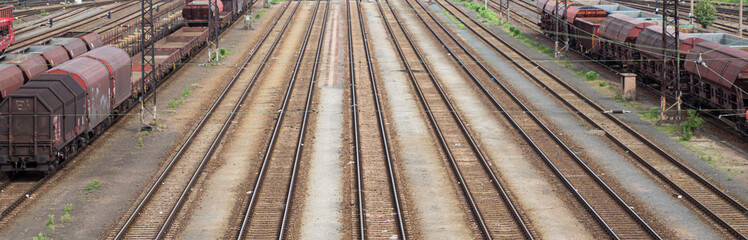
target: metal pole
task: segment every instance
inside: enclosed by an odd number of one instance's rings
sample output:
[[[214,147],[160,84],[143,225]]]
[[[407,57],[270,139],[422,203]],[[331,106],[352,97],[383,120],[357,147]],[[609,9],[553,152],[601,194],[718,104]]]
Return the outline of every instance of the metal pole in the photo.
[[[569,45],[569,28],[568,23],[566,20],[567,16],[568,4],[568,0],[564,0],[564,10],[561,21],[563,21],[564,33],[564,41],[563,46],[561,50],[561,56],[566,57],[568,53]]]
[[[690,0],[690,4],[689,19],[689,24],[692,25],[693,25],[693,20],[695,15],[694,14],[694,0]]]
[[[738,30],[738,36],[741,37],[742,37],[743,29],[743,21],[745,21],[744,16],[743,18],[744,5],[744,1],[742,0],[739,1],[739,5]]]
[[[555,38],[554,45],[554,58],[558,58],[559,49],[558,44],[559,46],[559,19],[557,14],[558,12],[558,8],[559,0],[555,0],[555,3],[552,20],[553,18],[555,22],[555,29],[554,34]]]

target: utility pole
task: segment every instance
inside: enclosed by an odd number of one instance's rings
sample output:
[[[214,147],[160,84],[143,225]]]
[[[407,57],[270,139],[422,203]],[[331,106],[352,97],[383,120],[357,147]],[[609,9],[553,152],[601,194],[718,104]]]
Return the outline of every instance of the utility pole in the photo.
[[[689,24],[692,25],[693,25],[693,20],[695,15],[694,14],[694,0],[690,0],[690,4],[689,19]]]
[[[559,0],[555,0],[556,4],[554,7],[554,17],[556,18],[555,33],[555,41],[554,46],[555,54],[555,58],[565,57],[567,55],[569,46],[569,38],[568,27],[566,21],[566,19],[568,0],[563,0],[564,7],[563,14],[559,17]],[[559,49],[559,43],[561,31],[560,27],[563,27],[563,46]]]
[[[559,22],[560,20],[557,15],[558,11],[559,0],[555,0],[555,3],[553,13],[553,18],[555,18],[555,26],[554,37],[555,35],[554,44],[554,58],[558,58],[559,48]]]
[[[743,23],[745,20],[743,16],[744,6],[744,0],[740,0],[739,3],[739,8],[738,27],[738,37],[742,37],[743,29]]]
[[[668,94],[671,93],[676,97],[676,101],[675,105],[678,111],[677,118],[680,118],[681,102],[680,76],[679,27],[678,4],[677,0],[663,0],[662,11],[662,18],[663,22],[662,29],[663,34],[662,39],[663,67],[661,83],[661,93],[660,116],[661,120],[666,120],[666,112],[668,108],[666,99]],[[674,45],[673,49],[668,49],[668,39],[672,39],[674,41]],[[675,30],[671,33],[667,31],[667,26],[672,25]],[[668,67],[668,62],[672,60],[673,66]],[[672,79],[669,76],[669,72],[673,73]],[[670,52],[673,52],[672,57]]]
[[[155,62],[154,39],[154,25],[153,4],[152,0],[141,0],[141,34],[140,38],[141,62],[141,87],[140,106],[141,130],[150,131],[157,122],[157,101],[155,89],[156,83],[155,75],[156,67]],[[153,118],[150,124],[146,123],[146,118],[149,116]],[[154,111],[147,110],[152,103]],[[149,90],[151,96],[149,97]]]
[[[218,48],[218,23],[219,19],[218,18],[217,5],[216,0],[209,0],[208,29],[209,40],[210,46],[209,55],[209,61],[218,61],[218,55],[219,57]]]

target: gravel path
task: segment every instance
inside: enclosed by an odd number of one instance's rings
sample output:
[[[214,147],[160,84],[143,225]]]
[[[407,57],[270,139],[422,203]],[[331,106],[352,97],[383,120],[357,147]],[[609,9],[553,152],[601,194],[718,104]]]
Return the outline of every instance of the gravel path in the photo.
[[[301,237],[309,239],[342,239],[342,221],[343,207],[342,182],[344,162],[341,158],[343,133],[343,108],[343,84],[345,80],[345,55],[343,49],[339,47],[345,39],[343,24],[344,18],[342,0],[331,1],[331,3],[325,42],[323,44],[323,53],[320,66],[321,72],[318,76],[316,95],[316,108],[318,113],[311,115],[314,119],[314,131],[309,134],[314,137],[311,146],[309,168],[305,201],[303,205],[301,224]]]

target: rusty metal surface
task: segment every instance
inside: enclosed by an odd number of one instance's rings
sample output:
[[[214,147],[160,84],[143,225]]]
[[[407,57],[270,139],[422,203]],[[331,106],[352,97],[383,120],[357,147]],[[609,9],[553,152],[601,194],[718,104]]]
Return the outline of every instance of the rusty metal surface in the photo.
[[[748,80],[748,52],[736,49],[714,42],[705,41],[696,44],[691,50],[691,54],[687,54],[684,66],[685,70],[693,74],[724,86],[728,88],[733,88],[732,84],[742,79],[742,81]],[[700,57],[706,65],[696,64]]]
[[[0,64],[0,96],[4,99],[11,93],[18,89],[22,84],[23,86],[24,79],[22,71],[15,65],[9,64]]]

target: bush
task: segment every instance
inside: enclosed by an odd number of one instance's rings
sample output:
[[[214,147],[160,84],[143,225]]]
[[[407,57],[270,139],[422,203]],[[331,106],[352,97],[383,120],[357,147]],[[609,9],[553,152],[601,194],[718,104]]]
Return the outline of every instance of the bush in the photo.
[[[712,4],[710,0],[703,0],[695,4],[694,9],[694,19],[705,28],[713,24],[716,18],[716,14],[717,10]]]
[[[585,76],[586,80],[591,81],[598,80],[599,77],[597,73],[593,71],[589,71],[585,73]]]
[[[680,131],[681,135],[680,139],[683,141],[688,141],[692,138],[694,129],[695,130],[700,129],[701,125],[703,124],[704,120],[703,118],[697,116],[697,111],[692,109],[691,109],[687,111],[688,116],[688,120],[680,124]]]

